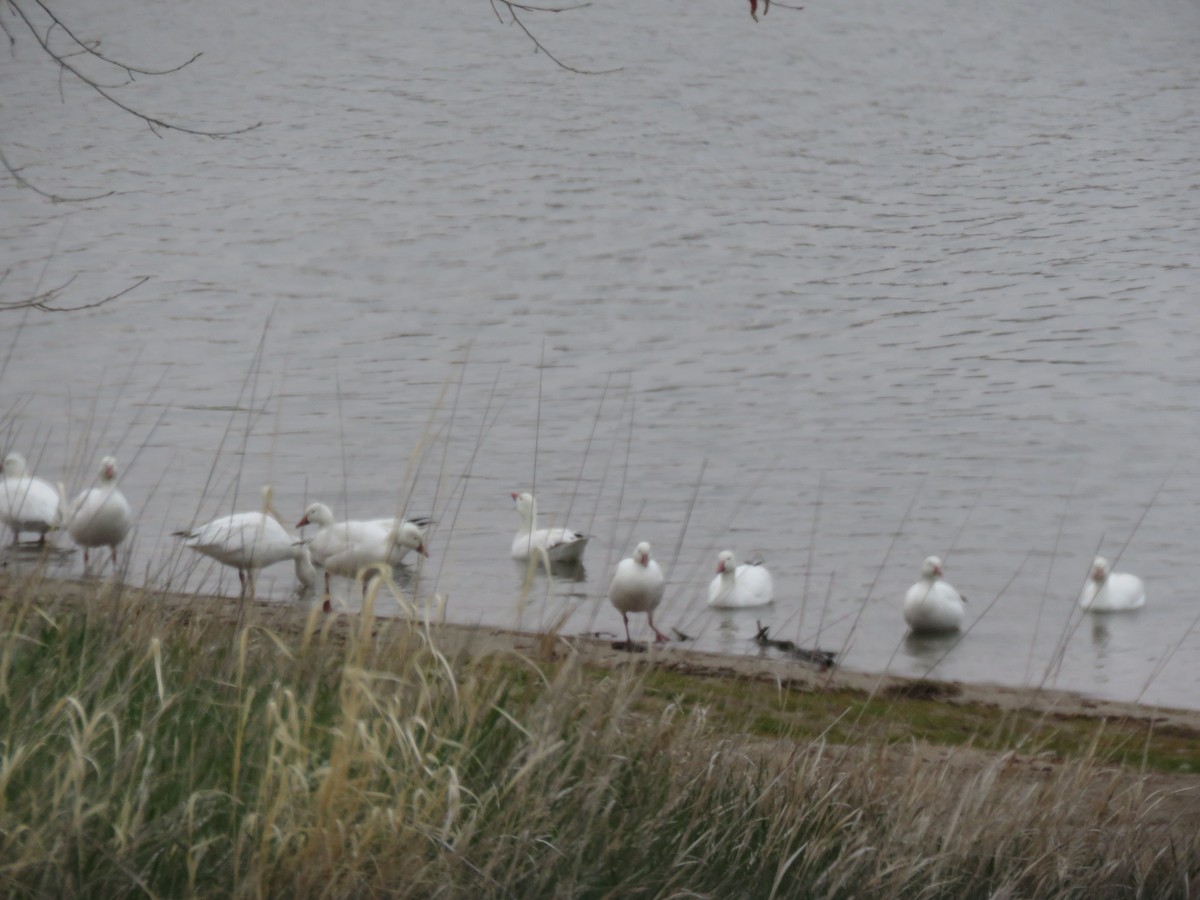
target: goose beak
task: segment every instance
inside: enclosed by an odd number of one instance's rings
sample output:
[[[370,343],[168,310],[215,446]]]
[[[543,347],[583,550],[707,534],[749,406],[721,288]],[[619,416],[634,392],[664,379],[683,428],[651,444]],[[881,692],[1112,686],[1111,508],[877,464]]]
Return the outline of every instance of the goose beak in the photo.
[[[300,528],[304,527],[310,524],[307,516],[304,516],[296,525],[295,527]]]
[[[719,574],[725,572],[725,565],[724,561],[719,561],[715,572]]]
[[[512,492],[511,495],[512,500],[516,501],[520,495],[516,492]]]
[[[416,549],[419,554],[427,558],[431,555],[429,553],[423,542]]]

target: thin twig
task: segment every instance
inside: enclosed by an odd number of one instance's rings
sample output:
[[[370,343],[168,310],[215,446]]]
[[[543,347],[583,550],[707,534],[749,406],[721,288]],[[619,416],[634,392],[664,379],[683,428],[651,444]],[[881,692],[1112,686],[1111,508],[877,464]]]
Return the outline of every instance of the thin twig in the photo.
[[[7,0],[8,7],[21,19],[40,47],[60,68],[60,73],[67,72],[90,88],[111,104],[125,112],[145,122],[156,135],[160,136],[157,129],[169,130],[206,137],[225,137],[244,133],[260,126],[261,122],[243,128],[220,131],[192,128],[149,115],[117,98],[105,85],[85,73],[70,61],[70,55],[55,51],[49,44],[49,30],[44,36],[24,8],[14,0]],[[60,25],[67,34],[71,33],[55,19],[55,24]],[[134,71],[128,67],[120,66],[128,71]],[[87,45],[75,40],[86,49]]]
[[[79,197],[66,197],[52,193],[37,186],[21,175],[19,169],[11,163],[0,148],[0,164],[18,184],[54,202],[87,202],[110,196],[115,192],[111,190],[103,194]]]
[[[61,30],[86,53],[101,61],[126,71],[132,80],[133,73],[147,75],[163,75],[177,72],[189,65],[201,56],[203,52],[198,52],[189,59],[178,65],[167,69],[157,70],[143,69],[111,58],[106,56],[95,49],[99,45],[98,41],[83,41],[59,18],[46,5],[42,0],[33,0],[43,11],[52,22],[53,26]],[[8,0],[10,6],[15,6],[16,0]]]
[[[96,308],[119,298],[139,287],[149,280],[150,276],[141,276],[132,284],[122,290],[91,303],[68,307],[54,306],[49,306],[47,302],[55,296],[64,288],[74,281],[76,276],[72,277],[58,287],[22,301],[0,302],[0,312],[18,309],[35,309],[47,312],[72,312]]]
[[[521,29],[534,45],[535,49],[543,53],[556,65],[563,69],[577,74],[592,75],[610,74],[621,71],[621,67],[604,70],[587,70],[569,65],[550,52],[517,14],[517,10],[532,12],[563,12],[582,8],[591,5],[586,3],[575,6],[563,7],[536,7],[517,3],[512,0],[491,0],[491,5],[499,20],[503,22],[503,18],[498,8],[498,4],[503,4],[507,9],[512,21]]]

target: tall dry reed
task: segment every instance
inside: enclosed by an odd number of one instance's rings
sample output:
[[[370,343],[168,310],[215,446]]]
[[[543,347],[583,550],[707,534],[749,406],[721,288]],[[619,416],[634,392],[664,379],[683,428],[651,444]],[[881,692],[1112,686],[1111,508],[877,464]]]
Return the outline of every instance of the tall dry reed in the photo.
[[[749,738],[694,702],[646,702],[644,669],[589,671],[573,657],[542,663],[507,652],[451,658],[439,651],[436,629],[364,615],[347,629],[315,611],[305,620],[253,612],[240,632],[223,602],[197,599],[192,607],[166,603],[153,592],[95,585],[67,590],[36,575],[0,582],[0,891],[11,897],[223,896],[554,897],[1185,897],[1200,868],[1195,837],[1147,824],[1158,797],[1085,761],[1039,777],[1013,777],[1010,758],[990,757],[978,765],[900,759],[883,745],[831,746],[822,741]]]

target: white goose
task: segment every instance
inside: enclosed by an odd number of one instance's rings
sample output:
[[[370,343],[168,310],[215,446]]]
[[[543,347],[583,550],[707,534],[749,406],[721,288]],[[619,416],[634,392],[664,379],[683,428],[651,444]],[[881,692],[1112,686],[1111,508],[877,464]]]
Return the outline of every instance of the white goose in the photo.
[[[130,506],[123,494],[116,485],[116,459],[107,455],[101,462],[98,484],[79,493],[72,503],[67,520],[67,530],[73,540],[83,548],[84,569],[88,566],[90,548],[108,546],[111,550],[113,568],[117,567],[117,546],[124,540],[131,528],[133,519]]]
[[[661,601],[665,586],[665,580],[660,565],[650,557],[650,545],[645,541],[636,546],[633,557],[624,559],[617,566],[609,588],[609,599],[613,606],[622,614],[628,646],[632,646],[629,630],[628,617],[629,612],[646,612],[649,626],[654,631],[656,643],[665,643],[671,639],[658,630],[653,621],[653,614]]]
[[[237,513],[215,519],[193,530],[174,532],[174,536],[181,538],[185,546],[237,570],[244,594],[253,592],[258,570],[289,559],[294,561],[296,575],[305,591],[315,585],[316,577],[307,547],[285,529],[273,508],[271,487],[265,486],[262,493],[265,512],[256,511]]]
[[[924,560],[921,571],[921,579],[907,591],[903,608],[904,618],[914,633],[941,633],[959,631],[964,617],[964,599],[948,582],[941,580],[943,574],[942,563],[939,557],[931,556]]]
[[[47,532],[61,527],[62,522],[61,495],[55,487],[42,479],[26,474],[26,460],[18,453],[13,452],[7,455],[3,463],[3,477],[0,481],[0,518],[13,534],[13,543],[18,544],[21,532],[32,532],[39,535],[38,544],[44,546]]]
[[[314,564],[325,569],[325,590],[329,594],[331,574],[354,579],[363,568],[374,565],[398,566],[410,549],[425,557],[429,557],[421,527],[412,521],[382,520],[354,520],[336,523],[332,511],[323,503],[316,502],[309,505],[296,527],[304,527],[311,524],[318,527],[318,532],[308,543]],[[325,604],[327,610],[332,609],[328,598]],[[364,594],[368,585],[364,581]]]
[[[1128,573],[1110,572],[1108,561],[1102,557],[1095,557],[1089,577],[1082,590],[1079,599],[1079,605],[1085,610],[1096,612],[1113,611],[1128,611],[1138,609],[1144,606],[1146,599],[1144,582],[1138,577]]]
[[[759,561],[738,565],[733,551],[725,550],[718,555],[717,576],[710,582],[708,594],[708,605],[715,608],[745,608],[766,605],[773,602],[773,580],[767,568]]]
[[[432,517],[418,517],[409,518],[396,517],[365,520],[365,523],[382,529],[389,532],[396,528],[398,533],[403,532],[407,539],[403,542],[398,542],[393,554],[392,565],[399,565],[408,552],[417,550],[417,546],[412,541],[415,529],[421,533],[423,541],[427,538],[426,530],[433,522]],[[421,555],[428,556],[428,552]]]
[[[527,561],[531,556],[544,554],[550,562],[577,562],[581,559],[589,538],[567,528],[537,528],[537,507],[535,498],[529,493],[513,493],[512,497],[523,524],[512,541],[511,555],[514,560]]]

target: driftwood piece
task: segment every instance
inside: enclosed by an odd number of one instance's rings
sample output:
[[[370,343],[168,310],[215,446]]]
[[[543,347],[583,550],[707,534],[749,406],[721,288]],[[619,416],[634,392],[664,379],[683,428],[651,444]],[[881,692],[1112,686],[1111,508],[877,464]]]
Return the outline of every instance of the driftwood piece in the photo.
[[[769,637],[769,627],[756,620],[757,632],[754,640],[758,645],[780,651],[795,659],[815,665],[822,670],[827,670],[835,665],[836,657],[835,653],[818,649],[809,649],[798,646],[790,640],[778,640]]]

